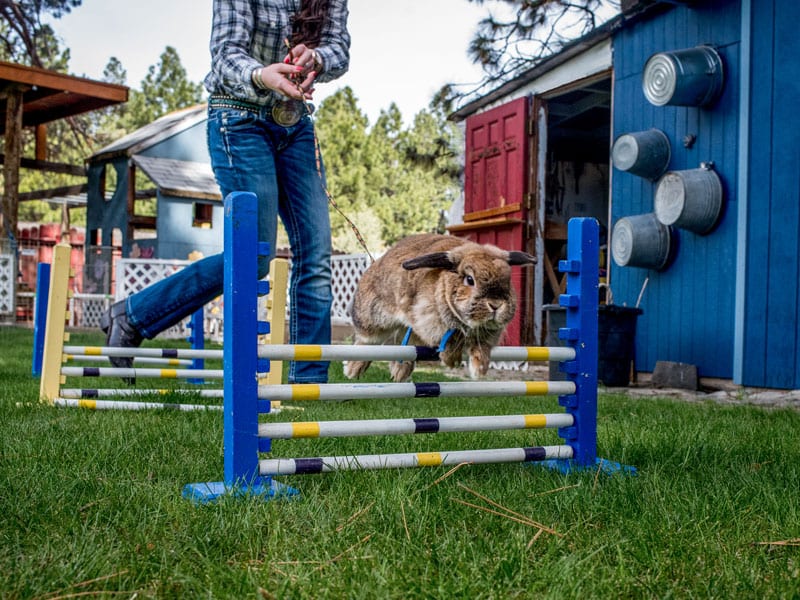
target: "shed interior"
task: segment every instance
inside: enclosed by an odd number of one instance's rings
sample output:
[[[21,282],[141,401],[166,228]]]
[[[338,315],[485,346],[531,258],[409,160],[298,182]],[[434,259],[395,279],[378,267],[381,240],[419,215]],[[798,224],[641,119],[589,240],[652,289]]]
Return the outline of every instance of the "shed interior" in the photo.
[[[609,191],[611,131],[611,73],[603,74],[554,90],[542,97],[546,103],[548,128],[545,173],[545,251],[548,263],[554,269],[546,274],[549,285],[545,285],[543,304],[557,303],[558,295],[565,290],[565,277],[557,271],[558,259],[565,258],[566,244],[566,223],[573,217],[592,216],[600,222],[601,256],[601,280],[605,275],[607,256],[607,239],[609,216]]]

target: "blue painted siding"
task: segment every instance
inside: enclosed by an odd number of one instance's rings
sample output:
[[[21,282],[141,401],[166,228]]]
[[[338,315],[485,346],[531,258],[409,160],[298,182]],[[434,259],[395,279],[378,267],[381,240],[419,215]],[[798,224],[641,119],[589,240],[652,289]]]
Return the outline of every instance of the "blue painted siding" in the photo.
[[[221,203],[217,201],[199,201],[213,204],[212,223],[211,228],[200,228],[192,226],[194,200],[190,199],[159,195],[158,208],[158,223],[168,223],[167,231],[159,231],[157,255],[161,259],[173,259],[186,260],[192,252],[197,251],[202,252],[204,256],[210,256],[223,251],[223,208]]]
[[[613,136],[654,127],[666,132],[672,147],[670,170],[694,169],[711,160],[723,183],[724,207],[718,225],[706,237],[675,229],[675,261],[663,272],[611,265],[611,284],[616,304],[635,305],[645,281],[649,277],[640,305],[644,312],[637,324],[637,369],[651,371],[659,359],[697,364],[700,376],[731,378],[733,360],[737,223],[737,150],[739,89],[740,17],[739,0],[715,0],[690,7],[680,6],[661,11],[620,30],[614,37],[614,87]],[[641,86],[642,70],[647,59],[654,53],[691,47],[708,43],[718,49],[724,63],[725,87],[719,100],[709,108],[654,106],[645,99]],[[652,212],[656,184],[614,169],[612,188],[612,222],[629,215]],[[694,147],[685,148],[683,140],[689,133],[697,137]]]
[[[194,162],[211,163],[207,145],[207,124],[204,120],[199,123],[142,151],[142,155],[146,156],[166,158]]]
[[[800,19],[800,5],[794,0],[775,0],[771,2],[753,1],[749,18],[751,22],[751,74],[749,94],[749,133],[746,224],[746,256],[743,340],[742,384],[780,388],[800,388],[800,352],[797,347],[800,336],[800,165],[800,120],[797,113],[800,108],[800,39],[796,26]]]

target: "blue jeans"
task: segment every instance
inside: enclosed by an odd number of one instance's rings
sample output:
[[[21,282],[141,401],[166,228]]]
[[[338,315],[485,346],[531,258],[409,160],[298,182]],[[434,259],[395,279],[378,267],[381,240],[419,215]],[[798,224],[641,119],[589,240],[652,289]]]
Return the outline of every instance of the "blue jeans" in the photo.
[[[283,127],[273,122],[268,109],[252,110],[210,107],[208,113],[208,145],[215,177],[224,197],[232,191],[247,191],[255,193],[259,202],[259,240],[269,242],[271,251],[275,249],[278,216],[288,233],[292,254],[292,268],[289,291],[290,307],[289,335],[291,344],[329,344],[331,337],[330,314],[332,302],[331,277],[331,233],[322,162],[318,170],[313,123],[307,115],[292,127]],[[147,338],[151,338],[194,312],[221,294],[223,289],[223,255],[219,254],[199,260],[173,275],[129,297],[126,305],[128,320]],[[328,362],[291,362],[289,368],[289,383],[327,382]],[[268,271],[270,257],[259,263],[259,277],[263,277]]]

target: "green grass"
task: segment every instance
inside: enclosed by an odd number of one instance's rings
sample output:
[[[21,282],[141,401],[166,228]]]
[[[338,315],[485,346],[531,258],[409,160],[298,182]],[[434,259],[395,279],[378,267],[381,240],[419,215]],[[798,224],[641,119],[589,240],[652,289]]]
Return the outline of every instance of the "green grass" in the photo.
[[[267,503],[252,499],[226,499],[215,505],[198,507],[180,497],[183,484],[222,478],[222,420],[219,413],[97,412],[35,405],[39,383],[30,376],[31,334],[28,330],[0,327],[0,597],[5,598],[521,598],[796,598],[800,596],[800,547],[760,542],[800,539],[800,443],[800,413],[789,411],[601,395],[599,414],[600,456],[638,467],[638,477],[597,475],[593,472],[563,475],[528,465],[464,466],[440,481],[447,468],[337,473],[279,479],[301,490],[300,499]],[[336,419],[561,411],[554,399],[448,399],[307,403],[305,413],[283,412],[272,419]],[[554,431],[273,442],[275,456],[306,456],[560,443]],[[458,502],[490,507],[469,490],[557,531],[558,536]],[[376,380],[388,375],[374,366],[369,371]],[[431,379],[437,374],[417,372],[414,378]],[[86,334],[83,342],[101,343],[98,337]]]

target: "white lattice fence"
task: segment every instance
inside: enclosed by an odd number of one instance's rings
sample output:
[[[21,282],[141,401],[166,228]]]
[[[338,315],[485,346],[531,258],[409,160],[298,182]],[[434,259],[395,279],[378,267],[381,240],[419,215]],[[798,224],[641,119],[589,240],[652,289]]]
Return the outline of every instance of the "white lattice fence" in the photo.
[[[369,256],[365,254],[355,254],[351,255],[337,255],[332,257],[332,282],[333,304],[331,312],[331,320],[336,324],[350,325],[352,322],[350,317],[349,310],[359,279],[371,262]]]
[[[7,315],[14,316],[16,311],[15,300],[16,270],[14,254],[0,254],[0,315]]]
[[[192,261],[182,260],[121,259],[117,262],[115,299],[120,300],[182,269]],[[333,304],[331,313],[332,323],[350,325],[349,309],[359,278],[370,263],[369,257],[365,254],[357,255],[336,255],[332,257],[332,282]],[[205,326],[206,337],[221,341],[223,328],[222,323],[222,299],[218,298],[211,305],[206,307]],[[183,337],[187,334],[184,323],[179,327],[175,327],[161,334],[168,337]]]
[[[186,260],[140,259],[129,259],[118,259],[116,266],[116,277],[115,300],[119,301],[179,271],[193,262]],[[205,337],[220,342],[222,341],[222,301],[221,296],[205,307],[204,320]],[[190,330],[187,326],[189,322],[188,318],[179,324],[168,329],[158,335],[168,338],[183,338],[189,336]]]
[[[69,299],[69,319],[68,326],[73,327],[88,328],[95,329],[100,327],[100,320],[102,316],[108,309],[113,301],[113,297],[105,294],[88,294],[76,293]]]

